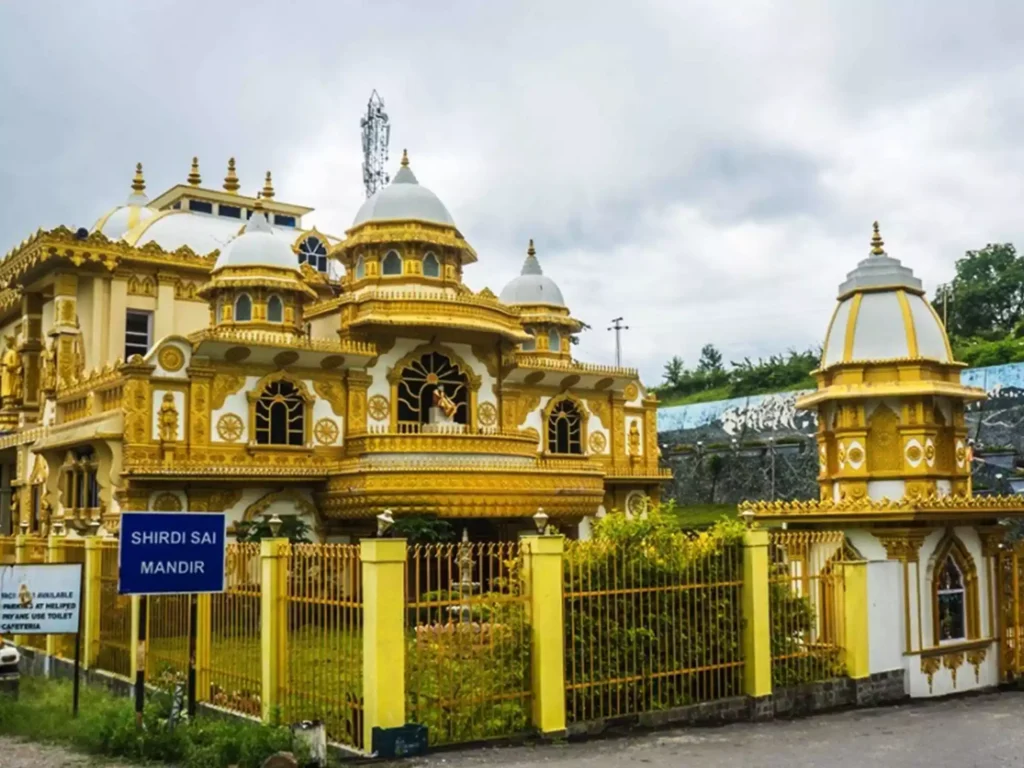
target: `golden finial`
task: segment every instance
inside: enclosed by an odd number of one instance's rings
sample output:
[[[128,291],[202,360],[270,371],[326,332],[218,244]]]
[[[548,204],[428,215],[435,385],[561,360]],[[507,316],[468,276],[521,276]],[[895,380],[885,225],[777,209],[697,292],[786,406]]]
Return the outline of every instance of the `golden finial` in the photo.
[[[873,222],[873,234],[871,242],[871,251],[872,255],[883,255],[885,252],[883,247],[884,243],[880,234],[878,221]]]
[[[408,156],[407,149],[403,149],[403,153],[401,161],[401,167],[409,167],[409,160]]]
[[[534,245],[534,242],[532,238],[530,238],[527,252],[528,256],[535,256],[536,252]]]
[[[199,186],[201,183],[201,178],[199,168],[198,157],[194,156],[192,160],[191,168],[187,178],[188,183],[193,186]]]
[[[137,163],[131,187],[134,193],[141,194],[145,191],[145,183],[143,175],[142,163]]]
[[[239,186],[238,178],[236,173],[235,158],[231,157],[228,162],[228,166],[227,175],[224,180],[223,188],[227,191],[233,193],[237,193]]]
[[[258,212],[265,210],[264,209],[261,191],[257,191],[255,201],[253,207],[253,211]]]
[[[262,189],[262,197],[268,199],[273,199],[275,192],[272,183],[271,171],[266,171],[265,183]]]

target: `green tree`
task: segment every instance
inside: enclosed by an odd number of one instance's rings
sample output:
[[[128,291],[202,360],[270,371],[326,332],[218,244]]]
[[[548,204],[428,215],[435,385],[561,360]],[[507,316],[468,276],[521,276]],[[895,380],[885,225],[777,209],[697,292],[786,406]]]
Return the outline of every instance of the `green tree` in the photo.
[[[292,543],[310,543],[311,527],[306,521],[295,515],[282,515],[281,520],[281,527],[278,534],[279,538],[286,538]],[[272,537],[270,526],[266,519],[249,520],[236,523],[236,539],[243,543],[254,543]]]
[[[715,346],[711,344],[707,344],[702,348],[697,370],[703,373],[717,373],[723,371],[722,356]]]
[[[1024,314],[1024,257],[1018,256],[1012,243],[990,244],[979,250],[966,252],[965,256],[956,262],[956,274],[950,284],[940,286],[934,306],[941,316],[943,294],[947,296],[948,328],[950,335],[958,339],[978,337],[993,341],[1010,333]]]
[[[681,357],[677,356],[673,356],[665,365],[664,374],[664,380],[668,387],[674,388],[680,386],[684,372],[684,363]]]

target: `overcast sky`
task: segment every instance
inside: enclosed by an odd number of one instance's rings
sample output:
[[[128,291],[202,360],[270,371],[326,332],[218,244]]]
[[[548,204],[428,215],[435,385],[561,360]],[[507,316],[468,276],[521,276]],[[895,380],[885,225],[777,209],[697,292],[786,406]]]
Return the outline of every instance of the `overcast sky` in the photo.
[[[151,195],[185,179],[192,155],[199,155],[205,184],[220,183],[229,155],[236,156],[243,190],[253,193],[270,168],[279,199],[316,207],[308,222],[341,235],[363,199],[359,119],[372,88],[382,93],[392,120],[392,172],[406,146],[420,181],[439,195],[481,258],[465,275],[470,287],[498,291],[520,268],[528,238],[534,237],[544,271],[559,283],[574,315],[591,325],[576,352],[583,360],[614,362],[610,318],[625,316],[624,360],[656,384],[666,359],[676,353],[693,365],[703,343],[715,343],[728,361],[821,343],[838,283],[867,252],[872,219],[880,219],[888,251],[915,270],[930,291],[951,276],[956,258],[989,242],[1024,241],[1024,154],[1020,139],[1024,105],[1024,8],[1019,3],[873,0],[592,2],[195,2],[0,2],[0,253],[40,226],[87,226],[128,194],[134,163],[143,162]]]

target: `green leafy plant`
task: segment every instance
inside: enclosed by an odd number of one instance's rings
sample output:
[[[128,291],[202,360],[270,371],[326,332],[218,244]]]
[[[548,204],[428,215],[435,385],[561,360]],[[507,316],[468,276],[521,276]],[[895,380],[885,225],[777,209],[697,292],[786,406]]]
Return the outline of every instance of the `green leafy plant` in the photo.
[[[287,539],[292,543],[310,543],[312,529],[308,522],[296,515],[283,515],[281,519],[281,527],[278,533],[278,537]],[[270,524],[263,518],[255,520],[237,522],[235,536],[238,541],[244,543],[253,543],[272,536]]]

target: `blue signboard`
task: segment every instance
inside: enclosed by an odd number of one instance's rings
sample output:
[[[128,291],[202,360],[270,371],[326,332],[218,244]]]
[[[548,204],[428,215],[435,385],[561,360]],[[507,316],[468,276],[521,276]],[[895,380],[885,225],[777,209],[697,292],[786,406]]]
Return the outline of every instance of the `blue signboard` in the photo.
[[[224,513],[123,512],[121,516],[119,556],[119,594],[162,594],[222,592],[224,588],[226,519]]]

